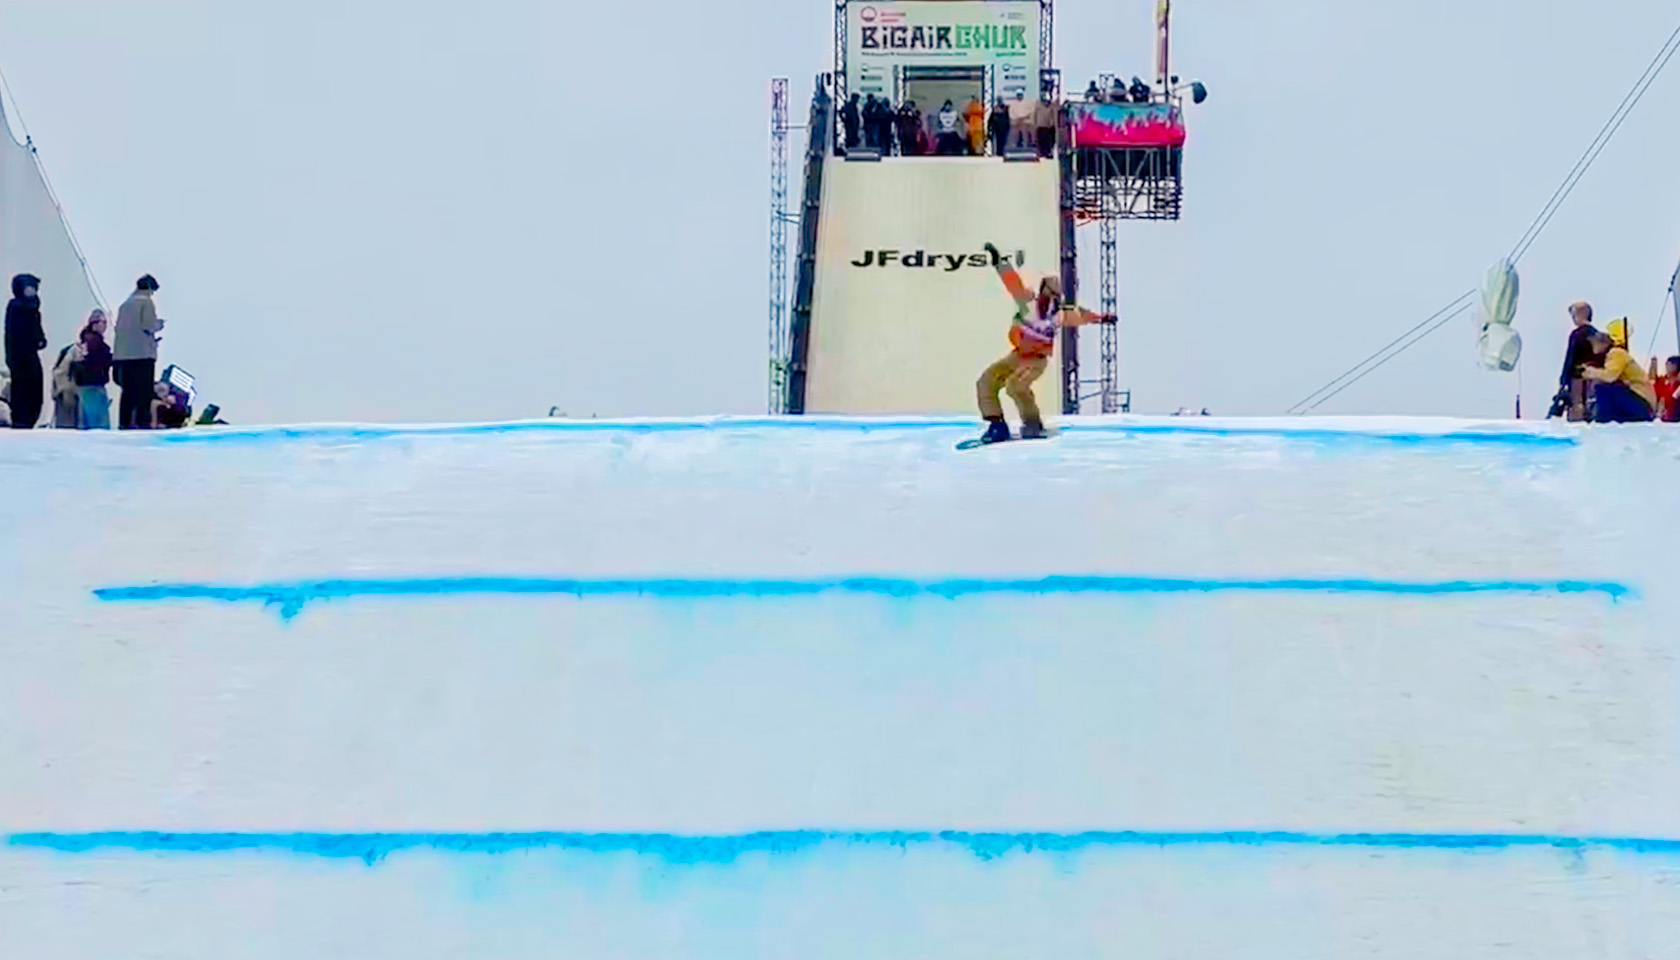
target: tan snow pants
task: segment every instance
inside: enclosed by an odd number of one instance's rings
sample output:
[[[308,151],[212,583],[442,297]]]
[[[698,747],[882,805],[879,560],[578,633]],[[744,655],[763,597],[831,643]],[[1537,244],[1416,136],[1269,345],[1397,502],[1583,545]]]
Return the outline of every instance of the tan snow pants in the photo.
[[[986,368],[977,382],[977,396],[980,413],[985,419],[999,419],[1005,416],[999,396],[1000,392],[1007,392],[1019,411],[1023,421],[1042,423],[1042,418],[1032,386],[1047,369],[1050,359],[1046,357],[1027,358],[1012,350],[1008,355]]]

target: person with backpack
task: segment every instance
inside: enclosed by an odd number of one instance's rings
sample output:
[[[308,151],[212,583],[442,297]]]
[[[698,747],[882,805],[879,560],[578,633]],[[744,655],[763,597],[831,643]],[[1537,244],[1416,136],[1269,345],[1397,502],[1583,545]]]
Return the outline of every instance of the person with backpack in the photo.
[[[40,279],[30,274],[19,274],[12,279],[13,299],[8,303],[4,320],[4,352],[6,365],[10,372],[10,426],[14,429],[33,429],[38,421],[44,402],[43,372],[39,352],[48,346],[43,327],[39,295]]]
[[[112,365],[112,352],[104,338],[108,320],[103,310],[94,309],[79,336],[71,366],[71,375],[77,387],[78,405],[78,417],[77,428],[83,430],[110,429],[110,401],[106,386],[109,381]]]
[[[158,317],[153,297],[159,287],[157,280],[149,274],[138,279],[135,291],[119,308],[112,349],[114,379],[120,389],[118,429],[149,429],[151,425],[151,405],[154,399],[158,336],[164,325]]]
[[[56,429],[76,429],[78,422],[78,393],[72,377],[71,370],[77,345],[73,342],[64,346],[56,357],[51,376],[51,389],[53,404],[52,427]]]

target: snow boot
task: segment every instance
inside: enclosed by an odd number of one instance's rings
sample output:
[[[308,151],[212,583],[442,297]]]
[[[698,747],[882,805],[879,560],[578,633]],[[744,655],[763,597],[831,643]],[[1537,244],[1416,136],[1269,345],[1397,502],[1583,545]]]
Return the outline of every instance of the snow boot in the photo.
[[[1024,421],[1020,433],[1020,439],[1025,440],[1046,439],[1049,434],[1042,422],[1034,420]]]
[[[994,443],[1007,442],[1012,439],[1007,421],[1001,420],[989,420],[987,429],[980,439],[982,443],[989,444]]]

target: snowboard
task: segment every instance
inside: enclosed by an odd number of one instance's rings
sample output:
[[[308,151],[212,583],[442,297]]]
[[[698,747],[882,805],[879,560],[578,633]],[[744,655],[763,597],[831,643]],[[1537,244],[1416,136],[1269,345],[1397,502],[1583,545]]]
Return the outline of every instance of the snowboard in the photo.
[[[985,447],[1024,442],[1037,442],[1052,439],[1057,435],[1057,431],[1052,430],[1043,436],[1028,439],[1013,435],[1008,441],[987,441],[981,438],[975,438],[963,441],[956,445],[956,450],[965,451]]]

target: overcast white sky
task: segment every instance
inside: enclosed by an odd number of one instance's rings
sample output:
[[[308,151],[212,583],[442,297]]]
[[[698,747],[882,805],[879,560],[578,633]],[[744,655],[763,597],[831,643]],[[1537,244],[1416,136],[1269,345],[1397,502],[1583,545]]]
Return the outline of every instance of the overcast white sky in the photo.
[[[142,271],[159,275],[168,361],[183,363],[235,421],[464,420],[541,416],[554,404],[575,415],[760,413],[764,405],[768,78],[795,77],[796,114],[807,109],[811,76],[829,66],[832,6],[825,0],[555,2],[551,0],[298,0],[230,3],[207,0],[2,0],[0,62],[101,285],[118,300]],[[1178,71],[1207,81],[1213,97],[1192,115],[1184,222],[1123,226],[1124,377],[1143,412],[1204,404],[1221,413],[1277,413],[1476,282],[1508,250],[1676,23],[1672,3],[1504,0],[1180,0],[1175,34]],[[1664,76],[1523,265],[1528,411],[1544,411],[1565,330],[1564,304],[1585,296],[1606,316],[1632,314],[1642,352],[1680,251],[1680,65]],[[1514,380],[1477,371],[1468,317],[1325,406],[1320,412],[1508,414]],[[1057,54],[1071,86],[1100,71],[1149,72],[1153,0],[1063,0],[1058,9]],[[1658,349],[1674,353],[1672,319]]]

